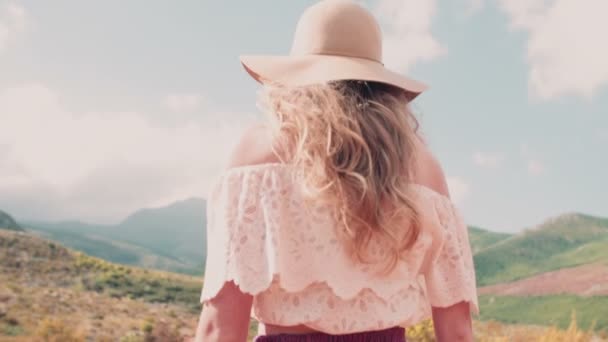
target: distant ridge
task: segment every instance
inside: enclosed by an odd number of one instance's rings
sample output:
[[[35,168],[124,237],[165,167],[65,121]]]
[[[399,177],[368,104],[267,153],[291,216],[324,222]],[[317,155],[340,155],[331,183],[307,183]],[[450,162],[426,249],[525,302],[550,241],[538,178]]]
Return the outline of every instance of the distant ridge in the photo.
[[[189,198],[160,207],[139,209],[116,225],[102,225],[90,224],[77,221],[49,222],[32,221],[22,223],[26,228],[47,238],[55,240],[69,247],[112,262],[165,270],[196,275],[202,275],[206,252],[206,236],[205,232],[206,218],[206,201],[201,198]]]
[[[12,230],[17,231],[23,231],[24,229],[7,213],[1,210],[0,211],[0,229]]]
[[[477,253],[477,252],[495,244],[505,240],[513,235],[506,233],[495,232],[484,229],[474,226],[469,226],[468,229],[469,235],[469,239],[470,243],[473,253]]]

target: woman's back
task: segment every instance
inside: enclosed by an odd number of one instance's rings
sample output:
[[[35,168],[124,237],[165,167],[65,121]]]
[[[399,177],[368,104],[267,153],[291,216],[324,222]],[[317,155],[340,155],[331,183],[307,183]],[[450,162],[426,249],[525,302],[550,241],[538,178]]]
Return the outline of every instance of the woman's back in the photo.
[[[201,301],[206,304],[200,324],[201,334],[211,340],[243,340],[250,314],[269,329],[260,331],[259,341],[283,341],[275,338],[279,332],[314,330],[320,334],[293,337],[287,339],[321,341],[335,335],[348,336],[338,340],[362,339],[403,341],[403,328],[432,315],[436,323],[438,338],[447,332],[470,339],[470,309],[477,311],[475,279],[466,227],[449,198],[441,169],[418,138],[418,122],[407,105],[427,87],[423,84],[388,70],[382,64],[381,31],[372,14],[350,0],[323,0],[306,10],[299,21],[290,56],[244,56],[241,60],[249,74],[264,84],[259,103],[268,116],[269,124],[248,131],[235,149],[229,166],[216,181],[208,197],[207,230],[208,255]]]
[[[326,206],[307,203],[293,179],[292,167],[282,163],[273,151],[271,134],[265,126],[256,126],[246,132],[234,152],[230,166],[217,183],[209,201],[209,252],[206,272],[211,275],[200,298],[204,301],[215,296],[225,282],[234,281],[241,291],[253,295],[253,316],[262,323],[260,334],[301,333],[317,331],[338,334],[381,329],[401,325],[411,325],[430,315],[431,306],[446,307],[462,301],[470,301],[474,312],[477,308],[473,268],[465,227],[449,201],[441,168],[421,142],[416,145],[418,156],[412,185],[423,228],[415,244],[390,274],[381,276],[381,264],[354,262],[342,248],[334,231],[338,225]],[[371,256],[383,257],[384,247],[380,242],[370,245]]]

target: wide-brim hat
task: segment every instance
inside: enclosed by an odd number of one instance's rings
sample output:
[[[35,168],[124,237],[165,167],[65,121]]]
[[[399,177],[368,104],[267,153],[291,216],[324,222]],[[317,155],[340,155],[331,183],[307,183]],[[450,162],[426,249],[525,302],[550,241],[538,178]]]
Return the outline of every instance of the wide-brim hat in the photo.
[[[427,85],[385,68],[382,59],[382,36],[380,26],[370,12],[352,1],[346,0],[323,0],[308,8],[302,15],[297,26],[290,55],[285,56],[257,55],[246,55],[240,57],[241,62],[250,75],[260,83],[276,83],[287,86],[304,86],[342,80],[353,80],[372,81],[387,84],[403,89],[410,101],[427,89]]]

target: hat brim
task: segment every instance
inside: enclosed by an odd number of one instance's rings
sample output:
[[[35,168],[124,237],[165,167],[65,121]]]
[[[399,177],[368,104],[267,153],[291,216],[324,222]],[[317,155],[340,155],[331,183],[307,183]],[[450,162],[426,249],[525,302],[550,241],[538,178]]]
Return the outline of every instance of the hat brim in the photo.
[[[240,61],[246,70],[254,79],[263,84],[270,83],[276,83],[289,86],[303,86],[341,80],[353,80],[372,81],[387,84],[403,89],[410,101],[428,88],[425,84],[409,78],[385,68],[382,64],[368,59],[330,55],[275,56],[255,56],[249,55],[240,57]]]

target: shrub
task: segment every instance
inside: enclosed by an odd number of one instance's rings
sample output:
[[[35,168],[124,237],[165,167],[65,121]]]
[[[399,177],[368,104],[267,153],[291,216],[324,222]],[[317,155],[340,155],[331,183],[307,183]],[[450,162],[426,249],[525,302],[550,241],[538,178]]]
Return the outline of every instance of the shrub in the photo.
[[[136,333],[130,332],[130,333],[122,337],[121,336],[120,342],[142,342],[144,341],[144,337],[139,335]]]
[[[178,329],[164,322],[159,322],[154,325],[150,331],[145,332],[144,337],[144,342],[178,342],[183,340],[180,335]]]
[[[40,323],[36,331],[36,337],[40,340],[46,342],[77,342],[84,341],[85,337],[82,331],[76,330],[75,328],[61,320],[52,318],[45,318]]]
[[[24,334],[24,332],[23,328],[19,325],[15,325],[7,324],[8,325],[0,326],[0,333],[4,335],[11,336],[18,336]]]
[[[429,319],[422,322],[414,326],[408,327],[406,331],[407,340],[417,342],[432,342],[436,341],[434,331],[433,321]]]
[[[505,325],[494,321],[484,322],[475,322],[474,332],[476,341],[485,342],[533,341],[542,342],[585,342],[594,340],[593,326],[590,327],[588,331],[581,330],[577,324],[576,312],[572,311],[570,322],[568,329],[562,330],[555,326],[549,327],[532,326],[510,325]],[[408,341],[425,342],[436,342],[432,320],[427,320],[414,326],[407,328],[406,333]]]
[[[154,328],[154,323],[152,320],[148,319],[142,324],[142,330],[144,333],[145,334],[151,334]]]

